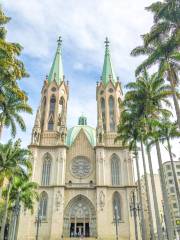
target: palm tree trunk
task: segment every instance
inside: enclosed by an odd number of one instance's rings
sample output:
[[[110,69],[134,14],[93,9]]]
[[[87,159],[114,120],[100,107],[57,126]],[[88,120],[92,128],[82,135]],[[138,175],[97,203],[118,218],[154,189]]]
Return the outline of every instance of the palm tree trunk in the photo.
[[[151,238],[149,239],[154,240],[155,240],[154,231],[153,224],[152,211],[150,203],[150,199],[149,186],[147,177],[147,173],[145,159],[144,148],[142,140],[141,141],[141,147],[142,157],[143,163],[144,173],[145,185],[147,200],[148,215],[150,228],[150,234]]]
[[[177,97],[175,88],[174,83],[173,77],[171,72],[171,68],[168,72],[170,82],[171,88],[173,92],[173,100],[175,108],[177,119],[177,121],[179,129],[180,129],[180,109]]]
[[[12,183],[12,177],[9,181],[7,188],[7,194],[5,202],[5,206],[3,218],[2,222],[1,231],[0,240],[4,240],[5,227],[6,225],[8,211],[8,207],[9,199],[10,191]]]
[[[169,240],[173,240],[174,238],[174,228],[172,222],[171,213],[168,199],[168,195],[165,182],[165,178],[164,173],[162,161],[160,147],[159,141],[157,139],[156,144],[156,148],[158,160],[160,176],[161,183],[161,187],[163,196],[164,206],[164,211],[166,222],[166,226],[168,237]]]
[[[173,174],[174,182],[175,184],[176,194],[179,210],[179,216],[180,214],[180,190],[178,182],[176,173],[175,169],[174,160],[173,162],[173,157],[172,153],[171,148],[169,137],[167,137],[168,149],[171,163]]]
[[[142,194],[141,183],[140,178],[139,163],[138,156],[137,147],[135,143],[135,155],[136,167],[137,171],[138,183],[138,188],[139,198],[141,210],[140,213],[141,211],[141,230],[142,240],[146,240],[146,230],[145,221],[144,214],[144,210],[142,202]]]
[[[147,151],[148,161],[150,173],[152,189],[153,199],[155,212],[156,222],[157,228],[158,240],[163,240],[163,235],[161,223],[159,213],[159,209],[157,199],[156,189],[155,184],[153,170],[151,157],[150,150],[147,146]]]

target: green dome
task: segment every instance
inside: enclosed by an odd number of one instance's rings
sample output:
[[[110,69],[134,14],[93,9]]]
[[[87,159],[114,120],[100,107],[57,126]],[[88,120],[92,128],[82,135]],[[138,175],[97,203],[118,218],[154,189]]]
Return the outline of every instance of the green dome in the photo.
[[[67,133],[66,144],[69,146],[71,146],[73,143],[75,139],[79,133],[81,129],[83,130],[87,137],[91,145],[94,146],[96,145],[96,131],[93,127],[86,125],[87,123],[87,119],[83,116],[81,116],[78,121],[78,125],[73,127],[69,129]]]

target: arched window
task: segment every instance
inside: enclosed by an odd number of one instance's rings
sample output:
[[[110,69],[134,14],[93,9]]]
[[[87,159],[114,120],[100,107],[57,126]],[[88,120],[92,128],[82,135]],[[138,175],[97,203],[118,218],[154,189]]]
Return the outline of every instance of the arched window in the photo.
[[[122,213],[121,208],[122,210],[121,198],[119,192],[116,191],[113,195],[113,211],[114,219],[116,220],[120,220],[118,221],[122,220]]]
[[[114,154],[112,157],[111,162],[111,169],[112,181],[112,185],[120,185],[120,162],[118,157]]]
[[[44,186],[48,186],[50,183],[51,165],[51,161],[52,162],[50,154],[47,153],[44,158],[42,170],[42,176],[41,185]]]
[[[42,192],[40,195],[39,210],[39,215],[42,219],[46,219],[47,215],[48,198],[48,194],[46,192]]]
[[[115,131],[115,118],[114,103],[114,99],[111,95],[109,98],[109,115],[110,127],[110,131]]]
[[[41,118],[41,129],[43,129],[44,125],[45,112],[46,106],[46,97],[44,97],[42,103],[42,108],[41,113],[42,111]]]
[[[53,130],[54,124],[53,116],[51,116],[48,122],[48,128],[49,132],[51,130]]]
[[[50,101],[50,115],[51,113],[54,114],[55,110],[56,99],[54,95],[52,95]]]
[[[101,98],[101,105],[102,119],[103,125],[103,129],[106,130],[106,121],[105,108],[105,102],[104,98]]]
[[[48,126],[48,130],[53,130],[54,124],[54,115],[55,111],[56,99],[54,95],[52,95],[50,100],[50,104],[49,117]]]

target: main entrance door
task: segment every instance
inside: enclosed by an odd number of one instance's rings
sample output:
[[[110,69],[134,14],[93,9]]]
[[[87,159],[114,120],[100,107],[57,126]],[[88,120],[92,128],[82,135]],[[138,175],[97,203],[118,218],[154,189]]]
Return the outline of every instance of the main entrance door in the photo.
[[[65,211],[63,235],[65,236],[63,237],[72,237],[70,238],[79,237],[95,237],[96,235],[96,218],[94,206],[92,204],[89,199],[84,196],[80,195],[78,195],[78,196],[71,200],[67,207]]]
[[[70,232],[70,237],[88,237],[90,236],[89,231],[89,223],[85,223],[83,222],[81,223],[71,223]]]

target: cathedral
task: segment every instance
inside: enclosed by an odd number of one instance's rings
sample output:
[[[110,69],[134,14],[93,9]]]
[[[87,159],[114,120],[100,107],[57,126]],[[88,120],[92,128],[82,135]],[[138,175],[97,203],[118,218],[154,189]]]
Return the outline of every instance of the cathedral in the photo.
[[[88,125],[88,119],[83,115],[77,119],[77,125],[67,130],[67,113],[69,93],[69,83],[65,80],[62,61],[62,43],[61,38],[59,38],[54,60],[49,73],[44,82],[41,93],[41,101],[38,108],[34,125],[32,132],[32,138],[29,147],[32,153],[32,181],[38,182],[39,201],[35,203],[33,214],[25,209],[21,209],[17,239],[20,240],[65,240],[86,238],[90,240],[96,239],[103,240],[111,240],[115,239],[124,240],[134,240],[135,236],[134,221],[130,209],[130,205],[132,193],[136,188],[134,181],[132,157],[127,148],[123,147],[120,142],[115,142],[117,127],[121,114],[120,104],[122,100],[123,96],[121,85],[113,69],[108,38],[105,42],[105,51],[103,68],[100,80],[96,86],[97,116],[97,124],[96,129]]]

